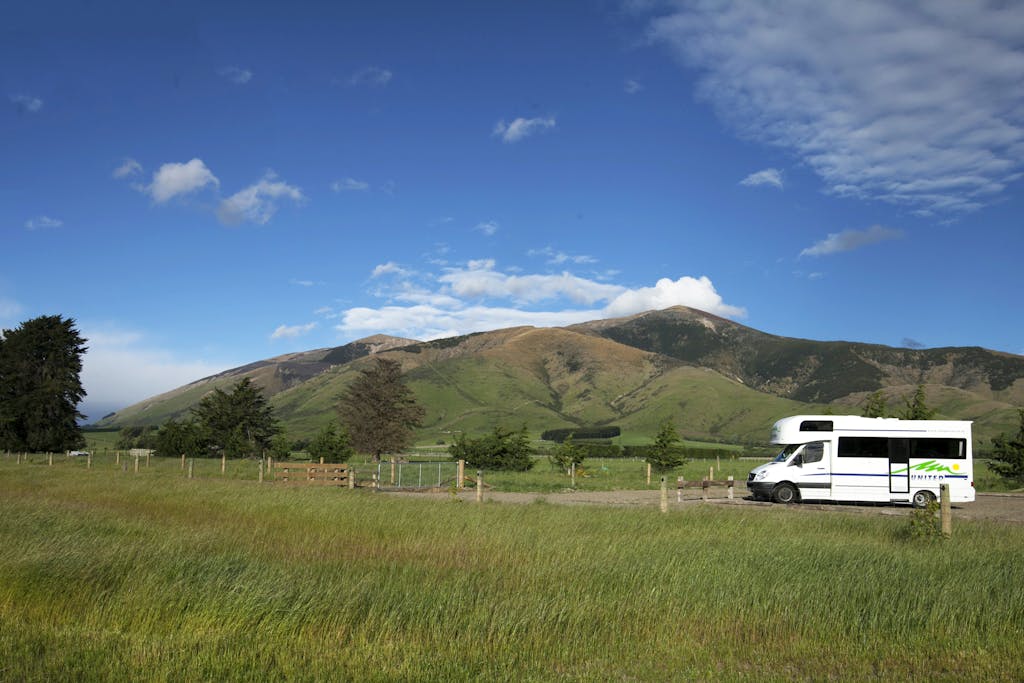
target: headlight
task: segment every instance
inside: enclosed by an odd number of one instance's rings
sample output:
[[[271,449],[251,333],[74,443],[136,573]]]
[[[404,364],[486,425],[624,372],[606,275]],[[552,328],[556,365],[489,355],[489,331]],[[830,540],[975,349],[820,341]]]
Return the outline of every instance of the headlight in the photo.
[[[755,476],[755,480],[758,481],[763,480],[767,475],[767,470],[760,470]]]

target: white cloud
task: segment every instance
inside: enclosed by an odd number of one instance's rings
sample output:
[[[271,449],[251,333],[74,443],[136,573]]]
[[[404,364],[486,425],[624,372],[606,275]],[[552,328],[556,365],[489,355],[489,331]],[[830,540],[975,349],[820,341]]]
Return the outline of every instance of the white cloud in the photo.
[[[375,66],[369,66],[354,73],[349,80],[349,84],[353,86],[367,85],[372,86],[383,86],[388,84],[393,78],[393,73],[389,70]]]
[[[555,250],[552,246],[548,246],[541,249],[532,249],[527,252],[527,255],[532,257],[541,256],[546,258],[546,263],[550,265],[561,265],[567,263],[577,264],[577,265],[597,263],[597,259],[588,255],[571,255],[561,251]]]
[[[225,66],[216,71],[221,76],[235,84],[246,84],[252,79],[253,73],[249,70],[234,66]]]
[[[346,178],[333,181],[330,186],[333,192],[354,191],[368,191],[370,187],[369,183],[348,177]]]
[[[500,226],[498,222],[491,220],[479,223],[473,228],[474,230],[482,233],[488,236],[492,236],[499,230]]]
[[[662,278],[651,287],[631,288],[581,278],[570,273],[513,275],[497,271],[493,259],[480,259],[460,268],[449,268],[431,280],[433,287],[419,286],[406,281],[397,289],[379,293],[390,301],[381,307],[356,307],[343,311],[337,330],[347,336],[381,332],[420,339],[429,339],[520,325],[556,326],[680,305],[695,307],[718,315],[740,317],[745,315],[745,309],[724,303],[708,277],[681,277],[677,280]],[[526,310],[530,306],[547,301],[546,310]]]
[[[120,166],[113,171],[113,177],[119,179],[134,176],[142,173],[142,166],[134,158],[125,158]]]
[[[698,278],[684,276],[674,281],[669,278],[660,278],[654,286],[628,290],[618,296],[605,307],[604,311],[609,317],[626,316],[645,311],[666,308],[677,305],[685,305],[715,314],[731,317],[742,317],[747,314],[743,308],[725,304],[709,278],[702,276]]]
[[[837,195],[885,201],[926,213],[970,211],[982,207],[1021,174],[1024,154],[1024,90],[1020,86],[1024,65],[1024,3],[942,0],[923,3],[895,3],[884,0],[796,0],[781,5],[739,1],[680,4],[649,22],[649,39],[669,47],[687,65],[703,73],[697,90],[741,136],[791,150],[822,178],[828,191]]]
[[[226,225],[235,225],[247,221],[259,224],[267,224],[277,210],[276,200],[289,199],[298,203],[305,199],[300,189],[278,180],[276,175],[271,171],[266,174],[263,179],[247,187],[221,202],[217,209],[218,218]]]
[[[63,221],[48,216],[42,215],[26,221],[24,227],[29,230],[52,228],[58,228],[63,226]]]
[[[497,271],[493,260],[470,261],[467,268],[449,268],[437,280],[447,286],[453,295],[461,299],[495,298],[511,300],[520,304],[563,298],[579,304],[590,304],[616,296],[625,289],[620,286],[601,283],[579,277],[567,272],[555,275],[544,274],[534,275],[510,275]]]
[[[182,358],[169,351],[149,345],[145,336],[138,332],[106,328],[96,329],[83,325],[81,335],[87,339],[88,349],[83,358],[82,383],[88,394],[81,409],[91,421],[98,419],[104,414],[238,365],[236,361],[217,364],[209,361]]]
[[[315,282],[311,280],[295,279],[290,280],[290,284],[305,287],[311,287],[315,286]]]
[[[624,91],[628,94],[635,94],[643,90],[644,86],[638,82],[631,79],[627,79],[624,84]]]
[[[307,324],[290,326],[284,325],[279,325],[270,336],[271,340],[289,338],[296,338],[308,333],[317,327],[317,322],[312,322]]]
[[[371,274],[371,278],[375,278],[387,275],[391,275],[406,276],[412,273],[392,261],[386,263],[378,265],[374,268]]]
[[[782,174],[778,169],[772,168],[768,168],[749,175],[739,182],[745,186],[752,186],[769,185],[781,189],[784,187]]]
[[[40,98],[34,96],[23,94],[9,95],[10,101],[15,104],[19,111],[33,113],[40,111],[44,103]]]
[[[529,136],[555,127],[557,122],[554,117],[543,118],[539,117],[530,119],[518,118],[507,124],[504,120],[498,121],[491,134],[499,137],[506,143],[515,143]]]
[[[863,230],[848,229],[837,233],[831,233],[824,239],[801,251],[799,256],[821,256],[849,251],[884,241],[901,238],[903,234],[901,230],[887,228],[880,225],[875,225]]]
[[[148,192],[155,202],[163,203],[176,196],[188,194],[200,190],[208,185],[219,186],[219,181],[200,159],[194,158],[186,163],[165,163],[154,173],[152,183],[144,189]]]

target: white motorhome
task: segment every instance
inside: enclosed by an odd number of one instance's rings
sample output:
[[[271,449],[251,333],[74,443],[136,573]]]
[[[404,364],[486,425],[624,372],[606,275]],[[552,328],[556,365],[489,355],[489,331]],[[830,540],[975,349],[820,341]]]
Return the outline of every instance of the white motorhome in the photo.
[[[938,497],[940,484],[949,484],[951,502],[969,502],[975,499],[973,475],[971,421],[910,420],[824,415],[801,415],[781,419],[772,427],[771,443],[784,446],[773,461],[755,468],[748,476],[747,487],[756,499],[787,503],[804,499],[846,501],[908,503],[921,508]]]

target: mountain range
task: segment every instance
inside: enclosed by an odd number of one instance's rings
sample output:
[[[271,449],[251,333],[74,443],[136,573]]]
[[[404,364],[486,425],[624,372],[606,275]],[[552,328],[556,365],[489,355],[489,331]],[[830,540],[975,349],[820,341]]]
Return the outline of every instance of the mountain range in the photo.
[[[245,376],[261,386],[290,436],[309,436],[335,416],[334,406],[350,380],[378,354],[401,362],[407,382],[428,414],[418,437],[419,442],[449,441],[453,432],[483,433],[497,424],[518,428],[525,423],[532,432],[561,427],[617,424],[625,434],[652,435],[664,419],[671,419],[685,438],[740,443],[766,442],[772,422],[784,416],[802,413],[860,414],[866,395],[881,389],[895,413],[919,384],[924,384],[929,405],[943,418],[973,420],[977,445],[988,446],[991,436],[1016,428],[1018,407],[1024,406],[1024,357],[975,347],[912,349],[845,341],[817,341],[776,336],[692,308],[677,307],[625,317],[552,328],[517,327],[424,342],[379,334],[337,347],[282,355],[218,373],[105,416],[96,427],[160,424],[169,419],[185,417],[195,404],[216,387],[226,389]]]

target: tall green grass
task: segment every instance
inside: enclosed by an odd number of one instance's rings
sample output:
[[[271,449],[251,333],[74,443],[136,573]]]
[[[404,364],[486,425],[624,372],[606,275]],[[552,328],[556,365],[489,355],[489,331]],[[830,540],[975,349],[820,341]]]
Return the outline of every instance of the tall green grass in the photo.
[[[663,516],[655,510],[417,501],[339,489],[289,487],[213,477],[188,481],[168,467],[133,473],[15,464],[0,460],[0,680],[794,680],[1019,680],[1024,674],[1020,645],[1024,599],[1024,528],[1008,524],[959,522],[950,541],[915,540],[907,531],[907,520],[792,511],[692,506]]]

